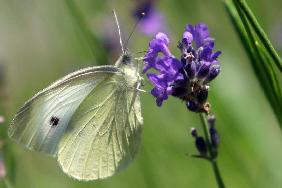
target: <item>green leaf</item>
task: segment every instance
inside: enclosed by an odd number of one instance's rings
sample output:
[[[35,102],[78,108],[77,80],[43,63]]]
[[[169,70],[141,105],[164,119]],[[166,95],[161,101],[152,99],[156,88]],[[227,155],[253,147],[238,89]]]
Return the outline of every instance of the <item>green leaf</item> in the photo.
[[[281,83],[279,83],[279,76],[281,76],[282,65],[280,57],[277,54],[269,40],[253,14],[248,6],[244,0],[226,0],[222,2],[224,2],[226,9],[237,32],[246,51],[257,78],[276,116],[276,117],[280,124],[280,128],[282,128],[282,119],[281,115],[282,111],[282,100]]]

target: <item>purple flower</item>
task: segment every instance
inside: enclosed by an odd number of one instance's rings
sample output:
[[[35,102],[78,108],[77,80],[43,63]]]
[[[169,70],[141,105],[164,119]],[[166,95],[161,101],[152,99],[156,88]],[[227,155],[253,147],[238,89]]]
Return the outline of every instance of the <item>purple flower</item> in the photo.
[[[193,35],[189,32],[185,31],[183,34],[182,41],[183,44],[187,47],[192,45],[193,37]]]
[[[213,40],[209,35],[208,26],[205,24],[199,23],[201,24],[197,24],[194,26],[189,24],[187,25],[185,30],[190,33],[192,34],[193,38],[197,48],[201,47],[208,43],[213,41]]]
[[[155,87],[151,92],[154,97],[156,98],[156,102],[158,106],[161,106],[163,101],[167,99],[169,94],[170,96],[173,92],[173,84],[175,80],[179,80],[183,79],[183,75],[179,73],[179,69],[183,68],[182,67],[181,62],[177,59],[173,57],[167,56],[166,56],[158,58],[155,62],[154,67],[155,71],[156,69],[159,73],[160,74],[148,73],[147,76],[148,78]]]
[[[136,0],[136,7],[134,11],[133,12],[133,16],[138,20],[142,17],[138,25],[138,30],[147,35],[154,35],[158,32],[164,32],[166,31],[165,22],[164,16],[158,11],[155,9],[153,0],[146,0],[144,1]],[[143,17],[141,13],[145,13],[145,15]]]
[[[222,52],[218,51],[214,53],[212,53],[212,51],[214,47],[214,42],[212,42],[214,41],[210,42],[206,44],[205,45],[202,50],[201,52],[200,50],[199,57],[200,59],[211,62],[212,63],[216,63],[218,57],[221,53]]]
[[[155,87],[151,92],[152,95],[156,98],[156,102],[158,106],[161,106],[163,101],[164,99],[165,101],[172,92],[172,88],[170,85],[170,83],[172,80],[164,74],[157,75],[152,73],[148,73],[150,74],[147,74],[149,80],[153,83]]]
[[[208,94],[209,82],[215,78],[216,78],[220,71],[220,66],[217,59],[221,53],[220,51],[213,52],[214,46],[214,40],[210,37],[207,25],[203,24],[197,24],[194,26],[188,24],[177,47],[181,50],[181,55],[179,59],[172,55],[168,47],[169,43],[169,40],[166,34],[160,32],[150,41],[148,50],[144,58],[145,65],[142,73],[145,73],[152,68],[158,73],[148,73],[147,75],[154,87],[151,92],[156,99],[157,106],[161,106],[164,100],[167,100],[170,95],[177,97],[185,101],[188,109],[195,112],[200,112],[206,110]]]
[[[151,42],[149,44],[150,49],[154,49],[152,50],[157,53],[160,52],[161,52],[166,56],[171,56],[171,54],[168,48],[169,40],[166,34],[159,32],[158,34],[157,32],[155,39],[151,40]]]
[[[160,61],[160,57],[157,57],[160,52],[164,54],[162,55],[169,57],[173,55],[170,52],[168,47],[169,41],[168,37],[163,33],[157,33],[154,39],[151,40],[149,44],[149,49],[146,54],[144,58],[145,64],[143,71],[144,74],[148,69],[152,68],[156,68],[156,61]]]

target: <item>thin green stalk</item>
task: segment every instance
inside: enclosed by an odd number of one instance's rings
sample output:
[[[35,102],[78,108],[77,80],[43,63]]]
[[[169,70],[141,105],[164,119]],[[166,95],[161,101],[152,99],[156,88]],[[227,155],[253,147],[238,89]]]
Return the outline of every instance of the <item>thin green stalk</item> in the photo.
[[[108,64],[108,61],[106,53],[98,38],[95,36],[89,27],[84,17],[84,16],[77,6],[73,0],[65,0],[66,5],[68,6],[69,10],[81,32],[85,38],[88,44],[92,54],[95,59],[97,64],[103,65],[104,64]]]
[[[211,162],[213,171],[219,188],[225,188],[225,186],[219,170],[216,159],[212,158],[212,151],[210,137],[209,132],[209,128],[206,120],[205,115],[204,113],[200,113],[200,117],[204,134],[208,149],[208,152],[211,159],[209,161]]]
[[[240,6],[248,19],[248,20],[254,29],[260,39],[269,53],[273,59],[281,73],[282,71],[282,61],[272,45],[266,34],[262,28],[251,10],[245,0],[235,0]]]
[[[249,40],[248,43],[249,48],[251,49],[249,53],[250,56],[253,56],[254,61],[251,61],[252,64],[256,72],[259,76],[257,76],[262,86],[263,90],[269,101],[278,120],[281,126],[282,126],[281,110],[281,103],[280,88],[278,91],[275,86],[276,85],[280,83],[274,83],[272,82],[277,80],[276,79],[272,79],[273,75],[272,73],[273,73],[269,66],[270,62],[266,62],[266,58],[264,55],[263,51],[259,48],[259,44],[251,27],[249,21],[245,15],[243,10],[240,7],[238,0],[233,0],[233,2],[237,10],[239,16],[243,24]]]
[[[257,78],[262,88],[264,93],[266,96],[278,120],[281,127],[282,127],[282,119],[281,115],[282,111],[281,104],[281,89],[280,84],[274,69],[276,65],[274,67],[273,61],[274,61],[272,57],[269,53],[264,45],[260,43],[257,32],[253,28],[249,21],[244,12],[241,8],[238,0],[223,0],[223,2],[237,33],[238,33],[244,48],[250,60],[250,62],[253,68]]]
[[[280,123],[281,127],[282,125],[282,115],[281,117],[282,111],[282,93],[279,81],[276,74],[274,73],[275,71],[273,65],[271,64],[271,60],[269,56],[269,53],[266,52],[265,48],[259,45],[261,44],[256,43],[257,48],[259,49],[262,54],[263,58],[265,59],[264,61],[268,63],[268,64],[269,65],[264,67],[268,69],[268,72],[273,73],[269,75],[269,79],[272,81],[270,82],[272,89],[276,92],[272,92],[275,98],[275,100],[273,100],[272,105],[273,109],[275,105],[275,107],[274,111],[277,118]]]
[[[253,51],[252,50],[252,55],[253,53],[256,60],[255,62],[263,62],[263,59],[260,52],[257,47],[256,42],[257,44],[257,41],[251,28],[250,28],[248,20],[246,18],[240,8],[238,2],[237,4],[237,0],[233,0],[235,6],[243,24],[245,27],[246,32],[249,39],[249,45]],[[264,91],[266,91],[271,90],[270,85],[266,83],[270,83],[268,79],[269,79],[268,75],[265,73],[267,73],[265,64],[264,63],[260,63],[260,66],[255,63],[254,64],[257,68],[257,70],[262,76],[258,78],[263,79],[262,83],[264,83]],[[270,94],[270,92],[266,92],[266,95]],[[273,100],[272,96],[268,98]]]
[[[282,104],[282,93],[281,88],[279,82],[279,81],[276,74],[271,74],[272,86],[275,90],[277,94],[278,99],[276,100],[280,101],[279,104]],[[270,69],[269,72],[274,73],[275,71],[273,65],[271,63],[271,58],[265,49],[266,48],[264,48],[258,43],[256,43],[257,48],[260,50],[265,60],[268,64],[268,69]]]
[[[211,162],[215,177],[217,182],[218,182],[218,186],[221,188],[224,188],[225,186],[220,174],[219,168],[217,163],[216,160],[212,160]]]

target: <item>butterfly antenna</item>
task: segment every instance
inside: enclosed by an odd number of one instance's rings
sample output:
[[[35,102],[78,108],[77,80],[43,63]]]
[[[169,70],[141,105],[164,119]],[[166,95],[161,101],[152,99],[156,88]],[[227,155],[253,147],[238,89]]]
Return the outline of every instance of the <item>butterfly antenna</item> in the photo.
[[[112,11],[114,15],[117,26],[119,36],[121,48],[122,48],[122,53],[126,53],[125,52],[122,40],[120,27],[119,24],[118,19],[116,13],[115,9],[114,11],[113,9]]]
[[[135,23],[127,40],[126,39],[125,48],[127,48],[128,43],[136,28],[138,24],[141,20],[146,14],[147,13],[143,12],[140,14],[140,17],[138,19]]]

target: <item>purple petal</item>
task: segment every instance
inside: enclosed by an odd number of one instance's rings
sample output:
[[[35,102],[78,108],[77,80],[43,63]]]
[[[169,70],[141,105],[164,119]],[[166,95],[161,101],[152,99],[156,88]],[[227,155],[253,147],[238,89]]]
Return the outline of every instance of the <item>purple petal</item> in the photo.
[[[203,49],[199,55],[201,60],[210,61],[210,58],[212,54],[212,49],[210,45],[205,45]]]
[[[218,52],[213,53],[211,57],[212,60],[216,60],[221,53],[223,52],[220,51],[216,51]]]
[[[166,45],[170,44],[169,43],[169,39],[166,34],[165,34],[161,32],[160,32],[158,33],[157,33],[155,38],[162,43]]]
[[[211,66],[208,74],[204,82],[207,83],[211,81],[217,77],[220,72],[221,68],[219,64],[216,64]]]
[[[187,31],[183,33],[182,42],[185,46],[186,45],[187,48],[190,44],[191,46],[191,44],[193,40],[193,35],[189,32]]]
[[[182,66],[181,62],[177,59],[176,58],[163,56],[158,58],[156,63],[155,64],[155,69],[160,72],[160,73],[165,74],[170,77],[175,77],[176,74]]]
[[[184,75],[179,72],[178,72],[176,76],[175,77],[175,81],[180,80],[184,80]]]
[[[209,36],[208,26],[205,24],[196,24],[194,28],[195,40],[196,46],[198,47],[203,46],[204,42],[204,40],[208,38]]]
[[[158,88],[166,88],[168,86],[167,79],[166,80],[165,75],[161,74],[163,75],[157,75],[153,73],[148,73],[147,76],[150,81]]]
[[[176,71],[180,71],[178,70],[183,67],[182,63],[177,59],[175,58],[171,58],[171,64],[170,64],[172,69]]]
[[[208,75],[211,63],[209,62],[202,62],[200,67],[199,68],[198,73],[197,71],[197,76],[200,80],[201,79],[207,76]]]
[[[166,34],[159,32],[155,37],[155,38],[151,40],[149,44],[149,48],[153,50],[153,52],[157,54],[158,52],[162,52],[165,56],[172,56],[172,55],[168,48],[169,40]]]
[[[156,67],[155,63],[156,63],[157,54],[153,49],[149,49],[147,53],[145,54],[144,59],[145,65],[143,69],[143,75],[146,71],[147,73],[147,70],[151,68],[155,68]]]
[[[148,61],[144,63],[146,64],[144,65],[142,73],[144,73],[142,74],[146,73],[149,69],[154,67],[154,62],[152,61]]]
[[[157,58],[155,69],[161,73],[166,73],[168,70],[170,65],[168,61],[169,59],[169,57],[164,56],[162,57]]]
[[[161,106],[163,101],[168,99],[168,95],[166,93],[164,89],[154,88],[153,88],[151,92],[151,93],[156,99],[157,106]]]
[[[156,103],[159,108],[162,104],[165,99],[166,101],[168,97],[165,98],[161,97],[160,98],[156,98]]]
[[[204,45],[209,44],[207,45],[212,44],[212,49],[214,46],[214,39],[210,37],[203,39],[203,44],[201,45]]]
[[[201,24],[196,24],[194,27],[191,25],[190,24],[186,26],[186,31],[191,33],[195,42],[197,48],[201,47],[202,46],[206,43],[212,41],[213,41],[213,39],[209,37],[209,35],[208,26],[205,24],[199,23]]]
[[[196,71],[196,65],[194,61],[192,61],[192,62],[187,64],[185,67],[186,72],[188,76],[190,79],[194,78]]]
[[[190,24],[187,24],[185,29],[188,33],[189,32],[193,34],[194,32],[194,26]]]

